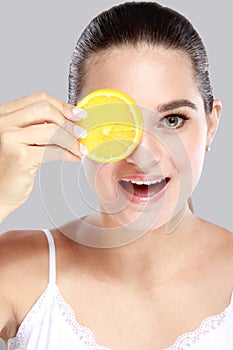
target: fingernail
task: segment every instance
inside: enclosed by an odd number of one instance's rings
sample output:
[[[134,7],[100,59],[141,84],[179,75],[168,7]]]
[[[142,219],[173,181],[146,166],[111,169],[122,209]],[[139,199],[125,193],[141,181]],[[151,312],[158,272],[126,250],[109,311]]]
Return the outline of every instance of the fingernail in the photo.
[[[73,114],[71,118],[74,120],[78,120],[85,119],[87,115],[87,111],[79,108],[78,107],[74,107],[76,108],[73,108],[72,112]]]
[[[79,143],[80,151],[83,155],[84,156],[86,156],[88,153],[88,151],[86,147],[81,143]]]
[[[76,124],[74,125],[73,126],[73,133],[75,137],[80,138],[85,138],[87,135],[87,131],[83,128]]]

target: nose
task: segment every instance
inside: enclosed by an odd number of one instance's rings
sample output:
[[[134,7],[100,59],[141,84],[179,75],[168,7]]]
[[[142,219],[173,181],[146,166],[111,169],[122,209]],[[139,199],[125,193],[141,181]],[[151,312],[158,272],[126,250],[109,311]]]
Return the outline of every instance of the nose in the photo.
[[[141,141],[135,150],[126,158],[126,162],[134,164],[141,168],[145,169],[148,168],[148,169],[152,167],[156,164],[160,162],[161,157],[162,147],[163,147],[161,141],[155,135],[150,132],[144,129]]]

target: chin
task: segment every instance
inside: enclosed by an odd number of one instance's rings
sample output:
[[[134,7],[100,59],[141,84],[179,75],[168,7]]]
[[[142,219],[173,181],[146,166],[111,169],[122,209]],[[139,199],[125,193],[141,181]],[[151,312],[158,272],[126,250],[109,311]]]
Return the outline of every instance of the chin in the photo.
[[[148,231],[157,229],[166,224],[174,215],[177,212],[178,208],[174,209],[176,205],[177,200],[169,200],[169,197],[163,199],[155,203],[150,203],[136,204],[130,201],[127,201],[119,196],[117,201],[110,203],[102,202],[101,207],[104,212],[112,217],[117,224],[118,227],[122,226],[127,229],[139,231]]]

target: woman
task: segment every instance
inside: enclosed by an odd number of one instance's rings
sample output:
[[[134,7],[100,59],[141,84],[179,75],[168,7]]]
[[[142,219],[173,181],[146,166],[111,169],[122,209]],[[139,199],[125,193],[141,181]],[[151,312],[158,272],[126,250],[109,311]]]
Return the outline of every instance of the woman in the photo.
[[[7,232],[0,237],[0,278],[2,287],[0,293],[0,321],[1,337],[8,341],[8,349],[118,349],[233,349],[233,241],[231,232],[195,216],[192,210],[190,198],[199,180],[203,166],[205,152],[209,150],[218,126],[221,110],[221,102],[213,98],[209,78],[207,57],[201,39],[188,21],[178,13],[154,3],[138,2],[119,5],[101,14],[91,22],[79,39],[70,66],[69,104],[64,103],[45,93],[37,93],[1,106],[0,132],[1,136],[1,220],[26,201],[32,189],[35,175],[42,162],[65,158],[68,162],[82,159],[87,175],[99,198],[99,211],[49,231],[27,231]],[[107,87],[123,91],[131,96],[142,109],[145,128],[141,143],[130,156],[116,163],[97,164],[86,158],[74,132],[74,122],[83,117],[83,112],[72,107],[83,97],[93,90]],[[144,193],[139,182],[163,180],[167,185],[150,197]],[[115,244],[115,233],[123,235],[122,244]],[[131,183],[131,196],[126,199],[127,181]],[[93,236],[93,231],[98,239],[95,246],[88,238]]]

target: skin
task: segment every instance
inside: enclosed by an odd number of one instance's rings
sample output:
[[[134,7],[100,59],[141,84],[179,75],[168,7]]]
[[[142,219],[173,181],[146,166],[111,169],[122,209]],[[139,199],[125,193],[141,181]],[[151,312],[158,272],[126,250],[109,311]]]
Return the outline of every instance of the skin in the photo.
[[[189,197],[197,185],[202,171],[206,149],[206,145],[210,145],[216,132],[220,116],[221,108],[220,101],[215,100],[211,115],[206,116],[203,100],[195,83],[190,60],[187,56],[175,51],[148,49],[144,48],[140,50],[126,49],[116,49],[109,54],[103,54],[90,61],[88,68],[89,73],[82,92],[81,98],[91,91],[105,87],[121,90],[129,94],[142,109],[145,129],[142,141],[138,148],[126,159],[116,163],[99,164],[88,159],[84,163],[89,181],[95,189],[100,201],[100,211],[86,218],[85,221],[96,227],[126,227],[133,230],[140,225],[140,230],[147,233],[141,239],[128,246],[123,246],[119,249],[112,249],[106,253],[113,264],[119,267],[118,273],[134,276],[134,267],[140,276],[145,269],[144,263],[137,267],[133,261],[128,261],[130,255],[135,256],[142,255],[142,260],[146,261],[150,256],[153,261],[153,266],[163,258],[154,253],[154,245],[167,248],[171,256],[179,236],[184,243],[191,239],[189,232],[195,223],[195,219],[188,208],[184,217],[185,219],[175,232],[175,238],[168,239],[164,233],[168,224],[177,216],[182,218]],[[147,205],[135,205],[131,202],[126,208],[110,215],[112,207],[118,209],[124,208],[125,203],[117,194],[116,179],[133,174],[165,174],[171,178],[171,182],[163,201]],[[173,130],[160,120],[172,114],[170,113],[180,113],[190,118],[181,129]],[[191,102],[196,106],[195,110],[186,106],[178,108],[168,112],[159,112],[162,106],[174,101],[186,100]],[[184,188],[187,183],[189,187],[187,192]],[[148,229],[148,223],[152,225],[152,229]],[[186,237],[187,227],[190,228]],[[131,221],[137,222],[134,226]]]
[[[57,99],[44,91],[31,94],[10,102],[0,105],[0,141],[1,145],[0,152],[0,196],[1,200],[0,205],[0,222],[25,202],[29,196],[32,190],[36,173],[42,163],[50,162],[56,160],[75,161],[79,161],[82,156],[77,138],[73,131],[74,107]]]
[[[100,199],[101,211],[51,230],[55,239],[57,258],[57,283],[64,299],[72,305],[79,322],[88,326],[93,332],[98,343],[118,350],[147,348],[160,349],[170,346],[180,334],[196,329],[205,317],[220,313],[229,303],[229,298],[233,289],[233,241],[231,232],[197,217],[188,210],[182,215],[189,196],[196,187],[202,172],[206,145],[210,145],[217,130],[221,109],[221,103],[215,99],[212,115],[206,116],[202,98],[195,83],[189,58],[179,52],[144,48],[139,49],[125,48],[113,50],[106,55],[97,55],[89,62],[87,79],[80,98],[93,90],[107,87],[121,90],[129,94],[146,112],[146,130],[143,136],[142,142],[130,157],[117,163],[104,164],[99,171],[97,164],[89,160],[84,161],[86,169]],[[4,285],[0,300],[0,308],[4,316],[0,316],[1,327],[5,330],[0,334],[6,339],[14,336],[18,327],[33,304],[45,289],[48,279],[48,250],[46,238],[38,231],[8,232],[1,237],[0,252],[0,279]],[[120,211],[114,216],[109,214],[109,201],[117,203],[123,199],[116,197],[116,184],[115,179],[126,174],[162,171],[170,176],[172,180],[162,206],[154,204],[143,207],[130,203],[128,207]],[[63,232],[85,232],[87,222],[100,231],[104,226],[110,229],[117,227],[131,229],[132,216],[135,221],[139,216],[142,222],[141,230],[146,232],[141,238],[123,246],[109,249],[97,249],[81,245],[66,237]],[[158,114],[159,106],[181,99],[191,101],[198,108],[183,107],[174,111],[188,115],[189,119],[187,125],[174,135],[154,125],[154,116]],[[168,223],[173,220],[175,208],[177,216],[181,213],[182,220],[169,236],[165,232]],[[184,164],[178,152],[168,148],[170,137],[176,145],[183,145],[180,149],[188,162]],[[145,225],[152,212],[157,216],[150,231]],[[185,169],[191,170],[191,179],[187,192],[183,190],[182,184],[189,178],[190,172]],[[152,161],[145,150],[149,149],[153,155]],[[171,113],[160,112],[159,116],[164,117]],[[180,204],[176,205],[176,199],[180,197]],[[155,135],[150,132],[153,124]],[[29,265],[27,256],[31,256]],[[14,293],[16,286],[18,293]]]

